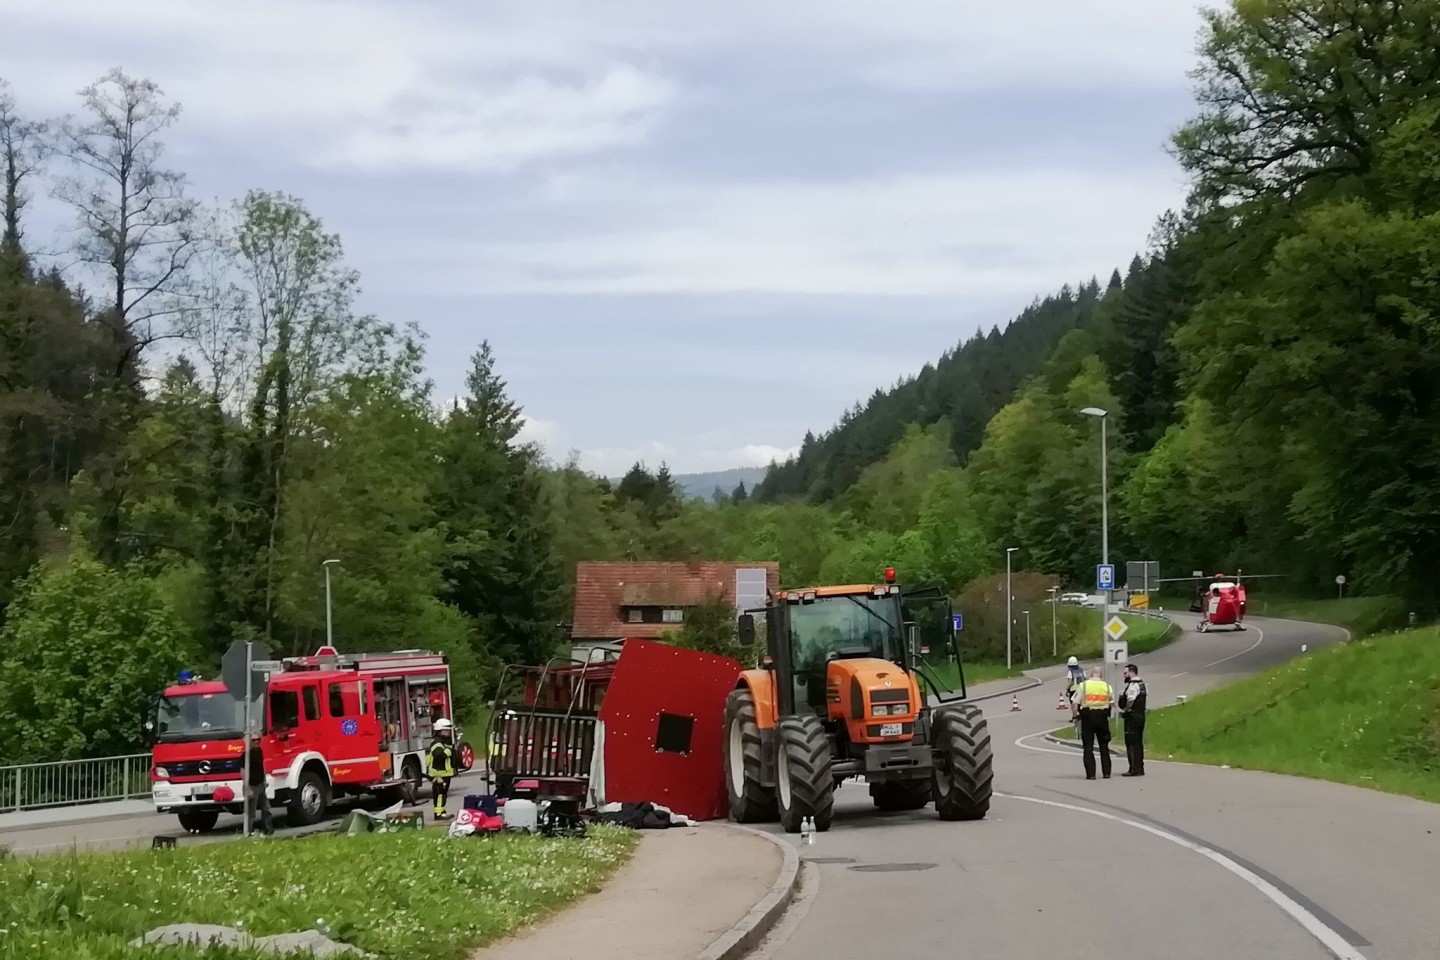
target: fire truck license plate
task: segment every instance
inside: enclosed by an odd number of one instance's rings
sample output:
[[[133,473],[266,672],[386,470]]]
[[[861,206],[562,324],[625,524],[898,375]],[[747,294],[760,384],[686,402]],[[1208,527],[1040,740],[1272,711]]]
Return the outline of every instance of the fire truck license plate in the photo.
[[[897,737],[902,735],[903,729],[903,724],[899,723],[890,723],[881,725],[880,732],[881,737]]]

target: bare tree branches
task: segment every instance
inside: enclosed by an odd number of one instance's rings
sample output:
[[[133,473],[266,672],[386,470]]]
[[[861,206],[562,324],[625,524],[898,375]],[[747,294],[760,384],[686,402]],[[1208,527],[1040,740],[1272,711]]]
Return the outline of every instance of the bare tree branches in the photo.
[[[28,199],[23,182],[39,169],[50,152],[47,123],[27,120],[17,112],[16,103],[8,81],[0,78],[0,162],[3,166],[4,182],[3,214],[4,220],[3,234],[0,238],[0,254],[20,257],[22,234],[20,223],[21,212]]]
[[[162,90],[152,80],[132,78],[117,67],[80,92],[86,110],[81,118],[67,117],[59,122],[57,149],[78,169],[56,182],[55,196],[75,210],[78,235],[75,250],[79,260],[107,276],[109,289],[107,319],[128,363],[163,334],[156,332],[157,321],[172,317],[179,308],[174,296],[183,288],[186,270],[196,250],[198,204],[186,197],[184,175],[159,166],[163,148],[159,135],[179,117],[179,104],[166,104]]]

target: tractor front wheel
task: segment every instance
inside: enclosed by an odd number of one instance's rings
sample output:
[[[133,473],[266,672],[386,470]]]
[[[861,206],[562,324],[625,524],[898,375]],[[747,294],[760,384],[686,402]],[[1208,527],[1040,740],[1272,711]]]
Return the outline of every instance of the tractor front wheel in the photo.
[[[816,831],[828,831],[832,819],[835,783],[832,771],[830,742],[819,718],[813,715],[783,718],[777,728],[777,798],[780,822],[787,833],[800,833],[806,818],[812,818]]]
[[[724,755],[729,813],[731,819],[739,823],[773,822],[777,815],[775,789],[762,783],[762,744],[752,692],[744,688],[731,691],[726,701]]]
[[[932,725],[931,740],[935,754],[933,789],[937,812],[943,821],[980,820],[987,815],[993,791],[993,759],[991,739],[987,723],[978,707],[971,704],[962,704],[936,711]]]

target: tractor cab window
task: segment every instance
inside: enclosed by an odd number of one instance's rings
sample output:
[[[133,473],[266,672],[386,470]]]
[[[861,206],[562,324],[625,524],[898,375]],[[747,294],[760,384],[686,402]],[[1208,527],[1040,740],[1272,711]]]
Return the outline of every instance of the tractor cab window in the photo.
[[[862,595],[821,597],[812,603],[791,605],[789,609],[791,654],[795,683],[797,708],[807,703],[818,711],[823,711],[826,667],[830,660],[840,658],[871,657],[897,662],[904,662],[902,628],[899,606],[893,597],[878,598]]]

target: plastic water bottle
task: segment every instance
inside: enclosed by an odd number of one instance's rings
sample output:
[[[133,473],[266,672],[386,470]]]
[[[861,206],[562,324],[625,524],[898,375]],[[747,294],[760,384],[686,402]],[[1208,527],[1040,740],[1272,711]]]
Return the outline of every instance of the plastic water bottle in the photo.
[[[802,819],[801,841],[802,845],[814,845],[814,823],[813,818],[808,816]]]

